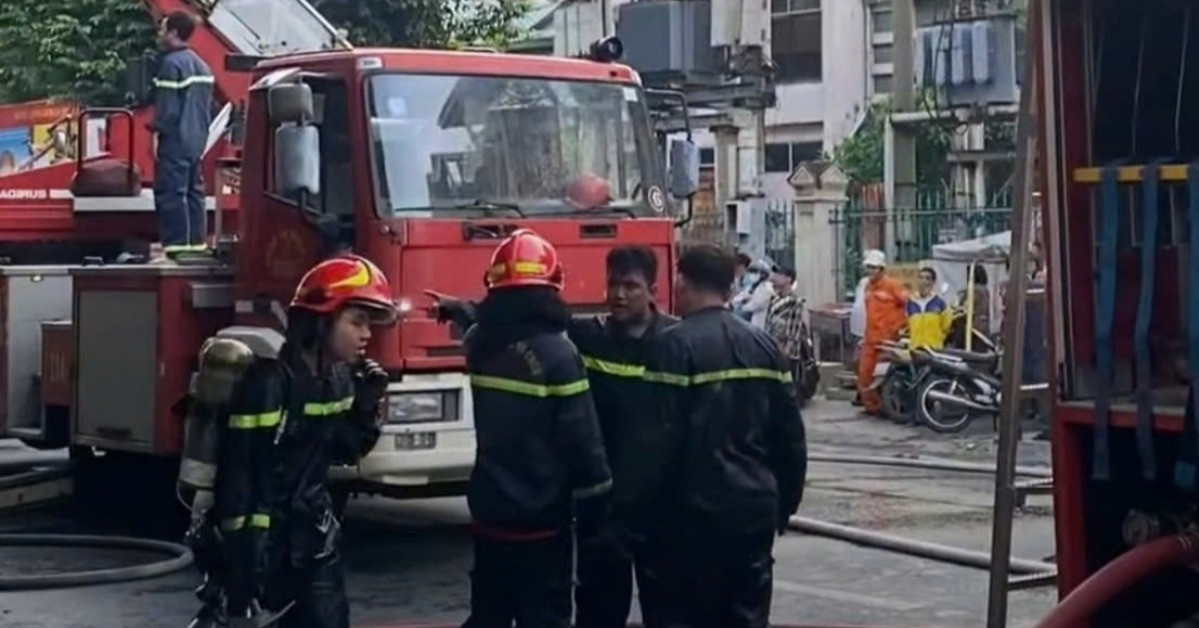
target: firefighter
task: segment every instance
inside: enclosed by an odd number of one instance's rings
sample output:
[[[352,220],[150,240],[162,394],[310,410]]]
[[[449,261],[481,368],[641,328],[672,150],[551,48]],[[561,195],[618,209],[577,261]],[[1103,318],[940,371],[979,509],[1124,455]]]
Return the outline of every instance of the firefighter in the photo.
[[[886,275],[886,258],[882,251],[871,250],[864,256],[863,265],[867,275],[863,289],[865,318],[865,331],[858,363],[858,389],[864,412],[877,416],[881,415],[881,399],[877,390],[870,389],[879,355],[879,344],[884,341],[897,339],[906,322],[908,295],[900,282]]]
[[[214,78],[208,65],[187,45],[196,28],[196,21],[190,14],[177,10],[163,18],[159,25],[158,42],[165,52],[155,80],[155,117],[151,127],[154,132],[155,162],[154,194],[160,241],[167,256],[205,249],[206,228],[205,197],[200,181],[200,161],[207,142],[213,98]]]
[[[603,504],[612,483],[582,358],[565,334],[570,315],[560,295],[564,273],[553,246],[529,229],[519,229],[497,247],[485,276],[487,295],[477,308],[477,322],[464,336],[467,367],[471,380],[477,441],[476,462],[467,488],[474,545],[474,567],[471,573],[471,612],[466,628],[518,627],[525,628],[563,628],[570,627],[573,566],[572,509],[577,510],[579,528],[593,534],[600,523]]]
[[[627,443],[614,500],[617,519],[627,535],[643,544],[656,591],[661,597],[661,617],[646,625],[728,628],[767,627],[772,589],[772,550],[775,533],[781,534],[802,498],[807,459],[804,430],[786,360],[767,333],[742,321],[726,306],[734,279],[735,257],[717,246],[701,245],[685,250],[678,259],[675,297],[684,320],[661,333],[649,355],[644,378],[653,385],[649,406],[639,413],[639,436]]]
[[[614,491],[620,491],[620,463],[625,442],[636,437],[638,416],[647,400],[646,384],[642,378],[647,353],[654,337],[678,320],[658,310],[654,299],[659,262],[653,250],[643,245],[613,247],[606,259],[608,315],[602,316],[572,317],[567,328],[569,337],[579,349],[591,384],[606,455],[613,469]],[[578,537],[578,587],[575,592],[577,628],[625,627],[630,612],[635,570],[643,618],[653,616],[656,605],[651,583],[645,573],[643,561],[635,560],[640,548],[623,546],[614,532],[614,524],[605,512],[604,520],[593,530],[582,530]],[[474,323],[476,305],[432,292],[439,320],[454,320],[465,329]]]
[[[258,605],[275,611],[295,602],[282,616],[281,628],[349,628],[344,569],[338,550],[340,523],[334,515],[327,474],[331,464],[354,464],[373,447],[379,436],[388,375],[379,365],[363,356],[374,326],[392,324],[398,315],[386,277],[371,261],[350,254],[319,263],[302,278],[289,308],[286,339],[276,359],[259,359],[249,366],[233,392],[226,430],[221,439],[214,507],[227,547],[230,565],[226,590],[230,617],[252,627]]]

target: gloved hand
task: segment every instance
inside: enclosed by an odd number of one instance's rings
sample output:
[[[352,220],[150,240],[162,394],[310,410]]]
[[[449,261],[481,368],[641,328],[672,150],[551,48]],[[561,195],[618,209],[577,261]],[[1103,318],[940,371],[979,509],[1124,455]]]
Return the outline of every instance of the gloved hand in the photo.
[[[463,301],[451,296],[431,290],[424,290],[425,294],[429,296],[433,299],[433,303],[428,309],[429,314],[435,318],[439,323],[449,322],[462,313],[464,309],[464,305]]]
[[[386,395],[387,387],[389,381],[387,372],[376,362],[364,357],[354,369],[353,378],[355,391],[354,406],[352,411],[355,416],[370,416],[377,422],[382,421],[381,402]]]

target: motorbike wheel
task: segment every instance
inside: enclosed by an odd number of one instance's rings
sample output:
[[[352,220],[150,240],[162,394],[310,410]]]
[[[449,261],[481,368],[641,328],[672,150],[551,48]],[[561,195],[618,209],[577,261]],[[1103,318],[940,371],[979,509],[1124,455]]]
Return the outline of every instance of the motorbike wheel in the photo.
[[[914,409],[909,390],[911,385],[910,377],[905,369],[894,369],[889,372],[880,386],[880,393],[884,414],[890,419],[900,422],[906,422],[910,420]]]
[[[961,408],[953,408],[939,401],[930,398],[928,392],[935,391],[951,395],[966,395],[965,387],[955,379],[933,378],[921,386],[916,396],[916,415],[919,421],[937,433],[947,434],[960,432],[968,426],[973,418],[969,410]]]

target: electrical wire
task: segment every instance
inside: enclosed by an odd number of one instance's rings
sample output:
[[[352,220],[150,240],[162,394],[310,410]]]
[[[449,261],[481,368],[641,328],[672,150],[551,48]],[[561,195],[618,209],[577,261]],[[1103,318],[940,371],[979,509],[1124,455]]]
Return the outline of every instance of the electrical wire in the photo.
[[[1175,118],[1175,154],[1181,154],[1181,127],[1183,98],[1185,89],[1185,80],[1189,48],[1190,28],[1192,17],[1192,6],[1188,5],[1184,10],[1183,29],[1182,48],[1178,81]]]

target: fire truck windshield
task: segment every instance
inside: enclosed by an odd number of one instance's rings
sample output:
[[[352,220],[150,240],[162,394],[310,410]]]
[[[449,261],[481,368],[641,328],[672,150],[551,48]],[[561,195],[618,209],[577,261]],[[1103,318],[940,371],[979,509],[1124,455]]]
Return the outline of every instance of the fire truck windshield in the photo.
[[[369,79],[367,96],[379,214],[386,216],[459,216],[471,212],[479,199],[518,206],[523,215],[587,215],[595,213],[646,216],[665,211],[662,178],[641,88],[623,84],[508,77],[384,74]]]

